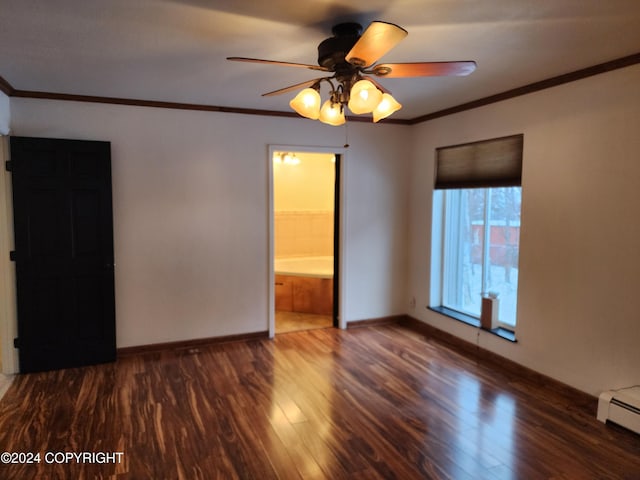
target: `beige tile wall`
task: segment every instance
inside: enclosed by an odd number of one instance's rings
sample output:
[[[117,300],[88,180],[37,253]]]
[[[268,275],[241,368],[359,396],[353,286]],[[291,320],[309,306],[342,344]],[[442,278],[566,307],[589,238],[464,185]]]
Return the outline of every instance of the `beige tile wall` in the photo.
[[[333,256],[333,211],[281,211],[274,214],[275,231],[275,258],[314,256]]]

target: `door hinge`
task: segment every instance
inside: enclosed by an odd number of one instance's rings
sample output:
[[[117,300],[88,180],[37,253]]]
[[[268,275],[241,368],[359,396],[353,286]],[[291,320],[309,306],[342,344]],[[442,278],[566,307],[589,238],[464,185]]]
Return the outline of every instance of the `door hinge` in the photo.
[[[12,172],[13,170],[13,162],[9,160],[5,161],[5,170],[8,172]]]
[[[10,261],[11,261],[15,262],[17,257],[16,251],[14,250],[15,251],[10,251],[9,254]]]
[[[20,344],[19,339],[17,336],[13,341],[14,348],[20,349]]]

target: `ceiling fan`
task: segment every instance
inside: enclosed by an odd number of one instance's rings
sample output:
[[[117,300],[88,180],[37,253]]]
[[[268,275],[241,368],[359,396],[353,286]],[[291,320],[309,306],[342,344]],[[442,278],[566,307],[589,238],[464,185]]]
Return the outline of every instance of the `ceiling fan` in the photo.
[[[372,113],[374,123],[398,110],[402,107],[375,78],[403,78],[433,76],[464,76],[474,71],[477,64],[473,61],[390,63],[375,64],[379,59],[407,36],[408,32],[401,27],[394,24],[375,20],[362,33],[362,25],[353,22],[336,24],[332,29],[333,36],[322,41],[318,46],[318,65],[296,63],[241,57],[226,57],[232,61],[248,62],[309,69],[332,74],[303,82],[263,94],[263,96],[274,96],[301,89],[300,93],[290,102],[290,106],[302,116],[333,125],[340,125],[345,122],[344,111],[346,105],[353,114]],[[330,97],[322,106],[319,92],[322,81],[330,84]]]

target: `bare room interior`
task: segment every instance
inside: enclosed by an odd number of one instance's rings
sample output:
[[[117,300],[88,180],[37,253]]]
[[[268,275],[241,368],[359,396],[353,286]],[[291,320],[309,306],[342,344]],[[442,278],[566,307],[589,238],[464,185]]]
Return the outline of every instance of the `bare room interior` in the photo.
[[[640,479],[640,254],[640,161],[640,4],[635,0],[484,1],[444,0],[267,2],[200,0],[80,1],[0,0],[0,453],[0,478],[229,478]]]

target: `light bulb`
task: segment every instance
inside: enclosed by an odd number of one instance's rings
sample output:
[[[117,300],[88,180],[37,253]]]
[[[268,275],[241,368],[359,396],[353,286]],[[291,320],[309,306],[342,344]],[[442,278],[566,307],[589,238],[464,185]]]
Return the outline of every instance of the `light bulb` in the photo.
[[[305,88],[298,93],[290,102],[289,104],[292,109],[302,116],[308,118],[315,120],[319,117],[321,99],[318,91],[312,88]]]
[[[348,104],[349,110],[355,114],[363,114],[372,112],[382,99],[382,93],[371,81],[364,79],[355,83],[352,88],[350,94],[350,98]]]
[[[297,165],[300,163],[300,159],[293,153],[287,153],[284,158],[284,163],[290,165]]]
[[[396,111],[402,108],[402,105],[398,102],[388,93],[384,93],[381,100],[377,106],[373,111],[373,121],[377,122],[380,120],[389,116]]]
[[[344,112],[339,103],[332,103],[331,100],[326,100],[320,110],[319,120],[324,123],[334,126],[338,126],[345,123],[345,119]]]

